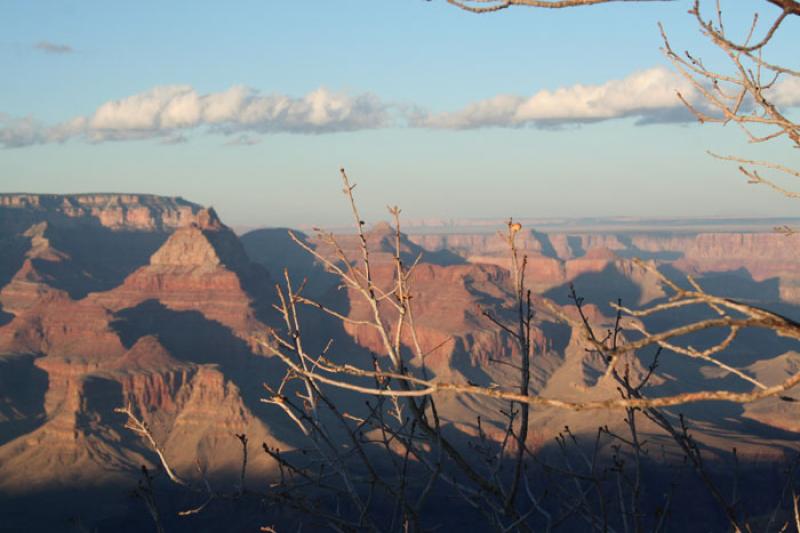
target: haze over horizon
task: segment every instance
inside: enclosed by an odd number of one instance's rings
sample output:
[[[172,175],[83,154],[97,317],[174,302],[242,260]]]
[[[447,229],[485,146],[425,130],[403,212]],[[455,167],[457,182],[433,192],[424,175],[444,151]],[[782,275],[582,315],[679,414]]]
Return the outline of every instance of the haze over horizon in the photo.
[[[689,1],[605,6],[559,12],[525,11],[479,16],[464,13],[442,2],[396,2],[375,8],[353,1],[266,5],[254,1],[235,11],[222,4],[177,2],[164,6],[152,1],[114,8],[98,2],[40,2],[9,1],[0,6],[0,61],[8,78],[0,90],[0,192],[69,193],[104,191],[163,194],[213,206],[231,225],[344,225],[349,218],[336,171],[344,165],[351,174],[366,219],[386,219],[385,204],[399,204],[409,219],[440,218],[635,216],[687,217],[794,216],[794,202],[764,188],[748,186],[734,165],[711,159],[706,150],[795,164],[780,142],[750,146],[735,127],[697,126],[674,95],[676,88],[692,94],[661,53],[657,22],[662,22],[676,49],[715,59],[686,14]],[[797,23],[789,20],[783,34],[765,52],[776,63],[792,61]],[[745,28],[751,9],[732,5],[726,10],[728,28]],[[775,88],[778,101],[788,107],[800,105],[800,89],[786,84]]]

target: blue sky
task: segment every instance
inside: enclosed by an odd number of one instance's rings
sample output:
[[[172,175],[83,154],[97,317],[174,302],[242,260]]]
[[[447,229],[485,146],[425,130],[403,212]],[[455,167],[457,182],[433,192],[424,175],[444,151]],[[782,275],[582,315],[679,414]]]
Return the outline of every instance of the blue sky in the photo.
[[[410,218],[636,215],[665,216],[797,214],[797,203],[745,184],[734,167],[709,159],[705,149],[797,164],[798,155],[785,144],[751,146],[736,129],[679,122],[641,126],[637,122],[673,105],[662,97],[644,112],[634,102],[663,91],[671,95],[669,63],[661,55],[657,21],[665,25],[675,47],[713,56],[687,12],[688,2],[621,4],[556,11],[515,9],[481,17],[459,11],[439,0],[189,2],[7,1],[0,4],[0,120],[0,141],[6,127],[6,149],[0,149],[0,191],[61,192],[116,191],[179,195],[217,208],[228,223],[254,225],[338,224],[348,216],[339,194],[338,166],[348,167],[368,218],[383,218],[386,203],[399,204]],[[800,29],[794,22],[770,48],[770,59],[796,68],[796,41],[786,37]],[[601,88],[607,103],[597,116],[576,109],[577,85]],[[751,14],[740,1],[727,0],[728,28],[745,27]],[[645,92],[629,89],[641,78],[648,82]]]

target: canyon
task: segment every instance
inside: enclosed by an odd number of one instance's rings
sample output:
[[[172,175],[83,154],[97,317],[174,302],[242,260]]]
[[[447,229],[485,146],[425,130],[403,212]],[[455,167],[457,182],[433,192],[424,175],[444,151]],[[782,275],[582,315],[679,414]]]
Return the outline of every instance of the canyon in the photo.
[[[156,470],[159,462],[152,449],[125,426],[127,420],[114,409],[128,406],[145,420],[175,470],[190,479],[200,470],[214,483],[229,483],[237,477],[242,450],[234,435],[247,434],[252,446],[247,479],[255,484],[278,474],[276,463],[256,450],[261,444],[289,450],[301,447],[301,437],[282,411],[261,401],[266,396],[264,386],[279,387],[286,367],[258,340],[286,327],[273,307],[278,302],[275,286],[288,276],[298,287],[305,278],[304,294],[350,319],[344,323],[304,306],[301,327],[310,351],[321,351],[332,339],[336,360],[361,365],[383,349],[375,330],[359,324],[371,311],[355,291],[341,288],[337,276],[291,239],[285,229],[265,228],[237,236],[213,210],[177,198],[124,194],[51,195],[1,194],[0,199],[0,498],[12,502],[50,491],[134,486],[142,464]],[[800,248],[797,237],[762,231],[674,228],[620,231],[537,230],[525,225],[518,238],[520,253],[527,256],[526,276],[536,310],[551,305],[570,313],[569,284],[585,299],[588,319],[601,330],[613,326],[615,316],[608,303],[619,299],[633,307],[663,300],[667,296],[652,267],[677,281],[690,274],[711,293],[744,300],[800,319]],[[487,384],[509,384],[521,354],[510,336],[485,319],[484,312],[512,320],[514,298],[507,245],[495,234],[463,228],[439,232],[434,229],[397,234],[391,225],[379,222],[366,228],[375,285],[390,294],[397,252],[406,265],[416,264],[409,280],[414,296],[416,339],[407,332],[399,339],[409,354],[408,364],[449,382]],[[545,396],[570,400],[609,398],[617,388],[585,348],[581,331],[538,311],[531,331],[535,352],[531,390]],[[741,407],[686,408],[682,411],[703,421],[700,437],[711,451],[738,445],[742,456],[781,457],[798,428],[798,404],[768,399]],[[760,334],[743,337],[731,350],[733,364],[772,384],[798,371],[800,351],[790,340]],[[710,373],[708,365],[672,355],[663,362],[649,388],[655,395],[732,383],[731,375]],[[488,434],[502,437],[502,422],[496,418],[502,402],[443,395],[439,408],[464,443],[479,433],[474,419],[482,417]],[[621,423],[619,412],[586,413],[536,409],[529,421],[537,444],[551,440],[567,424],[579,433]],[[323,236],[296,232],[297,239],[333,263],[360,257],[360,238],[351,232],[335,235],[338,247]],[[630,361],[634,372],[644,372],[645,362]],[[113,505],[128,506],[121,489]],[[54,509],[62,520],[76,509]],[[425,359],[413,356],[416,342]]]

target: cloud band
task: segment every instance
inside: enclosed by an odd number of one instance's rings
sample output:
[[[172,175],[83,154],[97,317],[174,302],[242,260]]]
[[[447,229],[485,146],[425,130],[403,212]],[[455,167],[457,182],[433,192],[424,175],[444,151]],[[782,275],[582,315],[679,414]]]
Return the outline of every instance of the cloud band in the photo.
[[[125,98],[104,103],[88,116],[80,116],[53,126],[46,126],[30,117],[16,118],[0,113],[0,145],[7,148],[66,141],[77,137],[94,142],[160,138],[166,145],[186,141],[186,132],[197,129],[232,136],[228,144],[253,144],[258,141],[253,135],[277,133],[317,134],[399,127],[458,130],[491,127],[552,127],[568,124],[583,124],[621,118],[634,118],[638,124],[690,121],[694,119],[675,95],[678,90],[688,100],[702,105],[702,98],[687,80],[662,66],[636,72],[624,78],[594,85],[581,84],[549,90],[540,90],[531,96],[499,95],[472,103],[457,111],[430,113],[415,106],[386,103],[370,93],[352,96],[320,88],[301,97],[292,97],[280,94],[263,94],[247,87],[235,86],[220,92],[201,94],[188,85],[160,86]],[[800,106],[800,80],[788,79],[772,88],[775,103],[784,107]]]

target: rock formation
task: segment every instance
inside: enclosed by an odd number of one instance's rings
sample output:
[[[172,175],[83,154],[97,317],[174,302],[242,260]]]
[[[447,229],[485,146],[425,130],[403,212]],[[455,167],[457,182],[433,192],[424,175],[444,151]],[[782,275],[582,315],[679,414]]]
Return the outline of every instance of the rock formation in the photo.
[[[153,453],[124,426],[125,418],[112,410],[128,404],[147,421],[175,467],[182,475],[196,476],[196,461],[201,460],[212,476],[235,476],[242,454],[233,433],[246,433],[258,442],[279,443],[260,412],[254,385],[270,378],[265,359],[243,342],[254,332],[268,329],[258,316],[271,302],[269,274],[250,262],[236,236],[222,224],[212,209],[198,210],[188,204],[153,197],[105,195],[70,197],[3,195],[3,209],[19,210],[28,221],[43,218],[17,234],[2,234],[7,246],[19,251],[3,266],[11,273],[0,289],[0,302],[9,319],[0,325],[0,468],[0,490],[12,494],[62,487],[94,486],[131,479],[141,464],[155,465]],[[83,265],[91,260],[86,252],[94,246],[99,256],[91,263],[113,277],[130,270],[113,288],[83,294],[71,291],[84,275]],[[105,250],[121,250],[132,244],[138,249],[118,260],[100,256]],[[272,466],[256,460],[250,475],[261,476]],[[148,262],[139,255],[157,243]],[[91,242],[77,243],[78,232]]]
[[[288,238],[285,230],[258,230],[239,239],[213,212],[182,200],[142,195],[0,195],[0,493],[9,494],[115,482],[130,487],[141,464],[155,465],[156,458],[113,409],[127,404],[145,419],[175,468],[186,477],[196,476],[198,459],[209,477],[237,476],[241,451],[234,433],[247,433],[253,442],[292,447],[297,433],[280,411],[262,403],[264,381],[276,386],[286,368],[251,341],[253,336],[281,326],[273,309],[274,283],[288,266],[294,285],[309,276],[306,292],[354,321],[370,318],[370,310],[356,291],[342,289],[338,279]],[[652,271],[631,259],[637,256],[673,277],[692,272],[705,285],[768,305],[800,299],[800,253],[784,236],[752,233],[546,233],[523,229],[518,243],[527,260],[526,278],[534,293],[533,361],[531,389],[542,395],[568,399],[605,398],[617,394],[614,381],[604,374],[605,363],[585,347],[582,330],[560,323],[546,310],[550,304],[578,319],[568,295],[570,282],[585,300],[585,318],[601,332],[614,326],[614,312],[607,304],[619,298],[632,307],[666,296]],[[388,295],[380,307],[390,319],[394,312],[389,302],[397,249],[405,266],[416,264],[410,279],[416,336],[406,329],[400,337],[407,363],[442,380],[504,385],[516,382],[520,352],[512,337],[491,323],[483,311],[513,325],[515,318],[507,249],[498,236],[481,234],[397,234],[389,224],[370,226],[366,234],[374,281]],[[331,320],[312,307],[302,307],[301,326],[308,349],[316,354],[333,338],[330,358],[363,366],[385,350],[374,328]],[[797,369],[798,359],[782,341],[754,336],[731,348],[736,364],[764,381],[775,382]],[[442,396],[437,409],[463,439],[477,435],[476,416],[481,416],[490,439],[505,434],[496,413],[508,403],[468,397]],[[697,361],[666,354],[651,382],[653,395],[733,379]],[[540,443],[568,424],[578,431],[596,431],[598,424],[620,423],[618,413],[587,414],[535,409],[530,422]],[[771,400],[748,406],[743,415],[760,428],[797,430],[795,405]],[[342,264],[340,253],[324,236],[298,236],[329,260]],[[342,253],[354,263],[362,257],[358,235],[336,235]],[[250,475],[261,480],[276,466],[261,456],[250,464]],[[649,360],[625,359],[632,376],[641,376]],[[709,416],[709,429],[723,427],[734,439],[741,430]]]
[[[90,295],[88,299],[114,311],[134,307],[147,300],[157,300],[169,309],[177,311],[199,311],[207,318],[225,325],[245,339],[264,326],[258,319],[268,320],[268,304],[272,299],[274,289],[268,273],[261,267],[250,262],[239,240],[231,230],[222,224],[212,208],[198,212],[197,221],[176,230],[152,256],[149,264],[136,270],[118,287],[109,291]]]
[[[181,198],[169,198],[151,195],[129,194],[89,194],[67,195],[29,194],[16,194],[0,193],[0,228],[6,232],[11,227],[29,226],[41,221],[62,222],[92,220],[104,227],[117,230],[125,229],[160,231],[178,228],[191,222],[200,207]]]

